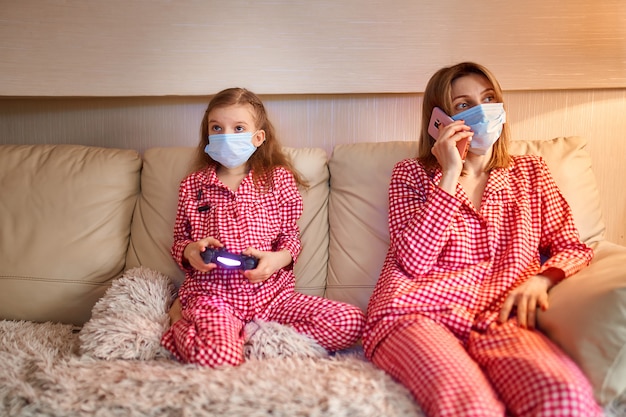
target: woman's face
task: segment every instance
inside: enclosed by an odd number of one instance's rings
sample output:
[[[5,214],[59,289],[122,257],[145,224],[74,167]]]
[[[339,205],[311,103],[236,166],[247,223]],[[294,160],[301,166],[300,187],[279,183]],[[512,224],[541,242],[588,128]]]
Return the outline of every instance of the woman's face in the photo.
[[[452,116],[477,105],[486,103],[497,102],[494,88],[487,78],[481,75],[472,73],[461,77],[453,81],[451,86],[452,98],[452,105],[453,109]]]

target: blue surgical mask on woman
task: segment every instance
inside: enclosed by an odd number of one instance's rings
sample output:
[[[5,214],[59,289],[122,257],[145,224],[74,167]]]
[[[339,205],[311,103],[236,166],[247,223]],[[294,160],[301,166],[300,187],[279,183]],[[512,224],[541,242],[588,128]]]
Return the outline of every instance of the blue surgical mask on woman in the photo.
[[[218,134],[209,136],[209,141],[204,150],[212,159],[218,162],[225,167],[230,168],[235,168],[247,162],[250,157],[257,149],[252,143],[252,138],[257,132],[252,133],[248,132],[242,133]]]
[[[503,103],[484,103],[486,104],[477,105],[467,110],[452,116],[452,120],[464,120],[465,124],[471,128],[474,134],[470,143],[469,152],[479,155],[484,155],[488,150],[499,138],[503,129],[503,125],[506,121],[506,113],[504,109]]]

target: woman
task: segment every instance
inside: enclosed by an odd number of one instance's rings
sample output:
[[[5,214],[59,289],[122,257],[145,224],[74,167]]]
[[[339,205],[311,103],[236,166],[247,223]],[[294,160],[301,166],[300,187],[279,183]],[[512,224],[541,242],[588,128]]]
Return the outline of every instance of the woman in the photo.
[[[507,151],[509,136],[501,89],[496,79],[485,67],[472,63],[462,63],[437,71],[428,83],[424,97],[422,130],[418,157],[401,161],[395,166],[389,188],[389,214],[390,248],[376,288],[370,300],[364,339],[366,354],[373,362],[399,380],[409,389],[428,416],[599,416],[603,413],[594,400],[589,383],[574,363],[544,335],[535,329],[537,308],[548,309],[548,289],[587,265],[593,257],[593,251],[580,241],[569,207],[559,191],[544,161],[538,156],[510,156]],[[428,132],[428,122],[435,106],[453,118],[439,126],[437,141]],[[464,161],[456,143],[469,141],[469,151]]]

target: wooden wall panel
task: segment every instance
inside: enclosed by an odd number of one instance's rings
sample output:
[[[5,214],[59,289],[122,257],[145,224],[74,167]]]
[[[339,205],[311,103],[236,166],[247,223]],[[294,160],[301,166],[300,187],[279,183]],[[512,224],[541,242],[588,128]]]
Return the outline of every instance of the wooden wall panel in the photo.
[[[122,96],[207,95],[237,84],[263,94],[403,93],[421,92],[431,74],[440,67],[467,59],[483,63],[493,70],[507,90],[530,90],[626,87],[626,3],[622,0],[537,0],[515,1],[487,0],[476,1],[458,0],[231,0],[227,1],[167,0],[0,0],[0,96]]]

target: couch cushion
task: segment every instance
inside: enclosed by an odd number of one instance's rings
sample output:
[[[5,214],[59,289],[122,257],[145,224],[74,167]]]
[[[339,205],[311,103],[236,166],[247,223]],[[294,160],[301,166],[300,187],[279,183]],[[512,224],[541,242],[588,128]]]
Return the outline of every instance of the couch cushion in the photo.
[[[173,237],[173,227],[175,219],[179,183],[189,172],[195,149],[189,147],[149,148],[144,155],[144,164],[141,179],[142,192],[137,204],[131,230],[131,243],[127,256],[127,268],[143,266],[159,271],[171,277],[178,287],[182,282],[185,276],[172,259],[170,253]],[[328,256],[328,173],[326,152],[318,148],[285,148],[295,167],[309,183],[309,189],[301,190],[304,202],[304,211],[299,223],[303,245],[303,249],[294,270],[297,278],[296,286],[299,291],[315,295],[323,295],[326,279],[326,268]]]
[[[338,145],[334,148],[329,163],[331,191],[329,201],[329,218],[330,232],[328,278],[326,297],[350,303],[358,306],[365,312],[371,293],[378,279],[389,244],[388,221],[388,186],[394,164],[405,158],[415,156],[417,152],[417,142],[384,142],[382,143],[361,143]]]
[[[591,244],[595,254],[591,265],[557,285],[550,292],[550,306],[547,311],[539,313],[538,320],[541,329],[577,362],[592,384],[596,398],[602,404],[608,404],[626,389],[626,248],[606,241]]]
[[[545,159],[556,182],[572,209],[573,215],[582,240],[588,244],[604,239],[605,231],[605,226],[601,215],[600,198],[590,156],[586,149],[586,140],[581,137],[575,136],[571,137],[561,137],[550,140],[523,140],[511,142],[510,152],[514,154],[531,154],[540,155]]]
[[[326,295],[330,298],[353,303],[365,309],[382,266],[389,242],[388,229],[388,187],[393,166],[402,159],[416,156],[417,142],[389,142],[344,144],[336,146],[330,159],[331,190],[329,204],[330,250],[328,282]],[[528,153],[538,154],[544,157],[559,187],[570,204],[582,238],[589,244],[604,237],[604,226],[600,212],[599,194],[591,167],[591,160],[585,148],[585,140],[579,137],[561,137],[542,141],[513,141],[510,151],[515,154]]]
[[[68,145],[2,145],[0,149],[0,284],[0,317],[5,319],[59,322],[81,324],[89,319],[92,307],[104,292],[112,280],[123,272],[132,214],[139,188],[140,157],[137,151]]]

